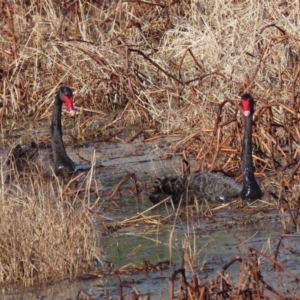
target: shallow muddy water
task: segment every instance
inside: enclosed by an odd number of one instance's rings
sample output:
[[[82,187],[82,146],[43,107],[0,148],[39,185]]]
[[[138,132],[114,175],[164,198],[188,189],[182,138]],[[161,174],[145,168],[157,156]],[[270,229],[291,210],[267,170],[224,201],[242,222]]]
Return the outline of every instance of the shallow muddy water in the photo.
[[[278,210],[264,210],[259,207],[244,212],[236,210],[234,203],[226,208],[213,211],[213,216],[192,218],[175,214],[172,207],[160,206],[147,213],[142,213],[153,206],[147,199],[146,193],[142,193],[138,198],[129,193],[124,193],[120,198],[119,194],[115,199],[118,209],[109,199],[105,200],[99,213],[108,227],[131,217],[136,217],[140,214],[154,216],[162,221],[161,226],[153,223],[123,227],[113,232],[103,236],[99,236],[99,240],[104,252],[104,268],[118,269],[128,265],[142,266],[144,259],[153,264],[164,261],[172,261],[170,270],[150,272],[134,275],[103,276],[99,278],[72,282],[63,282],[48,286],[19,291],[18,290],[2,289],[0,299],[10,300],[15,299],[75,299],[81,289],[96,299],[118,299],[118,286],[121,281],[127,281],[135,284],[142,297],[150,295],[152,299],[168,299],[168,281],[172,271],[181,267],[182,250],[184,247],[192,259],[193,265],[199,280],[203,282],[215,278],[217,270],[221,269],[225,264],[237,255],[247,259],[247,249],[251,246],[272,257],[283,232]],[[100,167],[95,169],[95,175],[102,199],[108,198],[112,191],[122,178],[129,174],[135,174],[138,183],[151,184],[157,176],[180,173],[180,157],[175,157],[171,160],[164,160],[160,158],[168,152],[170,143],[176,143],[181,137],[175,137],[166,139],[159,139],[147,144],[137,140],[131,143],[87,143],[79,147],[67,148],[68,154],[77,165],[84,168],[89,166],[92,161]],[[300,277],[300,266],[299,262],[300,244],[297,237],[286,237],[283,241],[285,248],[280,248],[279,261],[296,276]],[[293,291],[300,293],[290,277],[284,276],[282,272],[274,273],[266,259],[260,257],[261,271],[265,281],[282,291]],[[240,266],[238,262],[227,270],[228,276],[237,277]],[[129,179],[120,189],[125,190],[132,187],[132,183]],[[188,280],[192,278],[186,264]],[[163,222],[165,217],[169,222]]]

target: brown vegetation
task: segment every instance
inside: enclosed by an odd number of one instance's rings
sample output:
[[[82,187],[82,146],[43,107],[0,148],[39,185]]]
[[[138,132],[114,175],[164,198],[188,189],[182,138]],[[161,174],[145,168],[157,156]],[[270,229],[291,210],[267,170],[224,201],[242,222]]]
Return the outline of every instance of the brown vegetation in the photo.
[[[299,279],[291,272],[274,259],[254,248],[249,247],[247,255],[250,259],[244,259],[238,256],[232,259],[216,272],[217,273],[215,279],[201,283],[196,271],[192,264],[192,262],[185,251],[183,251],[182,260],[182,265],[187,265],[187,267],[174,270],[169,279],[169,299],[191,300],[196,299],[200,300],[211,299],[287,299],[287,295],[277,290],[276,283],[265,279],[260,269],[260,264],[257,254],[266,259],[275,270],[284,272],[285,276],[295,280],[294,286],[296,287]],[[135,284],[128,282],[122,282],[119,286],[119,299],[143,299]],[[232,265],[238,263],[240,266],[238,276],[233,277],[228,270]],[[78,294],[78,300],[84,300],[87,294],[82,291]],[[292,296],[288,299],[299,299],[296,293],[291,292]],[[125,288],[130,289],[131,293],[125,292]],[[88,295],[90,300],[96,299]],[[189,275],[185,275],[188,271]]]
[[[4,133],[10,133],[19,127],[15,120],[30,116],[36,121],[50,116],[53,96],[61,84],[71,86],[76,92],[75,106],[80,107],[74,140],[94,139],[105,133],[106,128],[114,128],[116,135],[122,127],[138,125],[147,142],[160,134],[180,133],[186,137],[174,146],[173,153],[182,155],[186,160],[193,155],[199,162],[198,170],[219,170],[237,177],[239,173],[239,155],[241,147],[241,126],[237,106],[238,95],[244,92],[251,92],[257,101],[255,118],[256,126],[254,132],[254,161],[259,179],[268,195],[276,194],[281,210],[288,209],[293,224],[297,224],[299,209],[299,153],[300,133],[298,128],[300,103],[298,81],[300,71],[299,58],[299,4],[297,0],[276,2],[270,0],[264,1],[188,1],[92,0],[58,1],[54,0],[36,1],[0,1],[0,83],[1,127],[10,124]],[[73,278],[79,271],[78,261],[89,262],[98,255],[85,251],[85,238],[90,239],[91,224],[84,207],[74,210],[60,193],[54,201],[33,187],[28,191],[14,187],[13,192],[1,190],[0,207],[1,223],[6,224],[7,232],[1,235],[9,244],[3,245],[4,271],[0,273],[0,282],[22,282],[28,286],[35,280],[44,281],[54,276],[65,276],[66,272]],[[71,239],[74,247],[86,255],[78,259],[77,254],[66,261],[57,261],[63,271],[54,265],[50,269],[49,264],[61,251],[63,260],[69,255],[61,245]],[[21,254],[11,257],[11,252],[18,247],[25,262],[39,261],[27,270],[18,260]],[[49,259],[41,256],[49,244],[55,246]],[[25,252],[33,245],[38,245],[32,253]],[[270,184],[269,175],[273,175],[272,188],[266,189]],[[23,238],[24,233],[28,234],[28,245]],[[3,140],[2,146],[7,146],[8,142]]]
[[[299,104],[297,83],[299,72],[299,48],[297,24],[297,1],[278,3],[267,1],[255,4],[250,1],[202,1],[194,2],[184,1],[162,2],[132,1],[82,1],[64,2],[48,0],[43,2],[29,1],[1,1],[1,12],[3,33],[0,40],[1,61],[0,68],[2,80],[0,84],[2,109],[1,117],[32,116],[37,120],[50,114],[50,103],[59,85],[64,84],[72,87],[76,92],[76,105],[81,108],[76,135],[79,140],[92,139],[102,134],[107,127],[103,125],[103,118],[113,112],[114,120],[108,125],[118,128],[130,125],[139,125],[141,129],[153,129],[146,136],[152,138],[156,131],[163,134],[174,133],[185,133],[187,137],[175,146],[174,152],[199,159],[199,170],[221,169],[225,172],[236,175],[240,145],[239,125],[235,105],[239,94],[246,91],[252,93],[257,101],[256,131],[254,136],[257,172],[261,174],[270,168],[276,171],[282,166],[280,161],[283,155],[285,162],[291,164],[298,155],[297,146],[300,140],[300,135],[297,129]],[[225,157],[222,161],[216,161],[216,157]]]
[[[35,175],[29,175],[9,184],[3,185],[3,175],[1,171],[2,187],[0,191],[0,232],[1,248],[0,263],[1,267],[0,276],[0,284],[21,284],[25,286],[43,283],[49,283],[66,279],[73,279],[95,268],[95,264],[101,261],[101,251],[97,241],[99,234],[92,224],[93,214],[87,209],[90,198],[89,187],[91,178],[87,177],[86,182],[82,182],[82,186],[87,192],[79,197],[74,190],[72,194],[68,195],[68,186],[63,188],[61,182],[55,180],[46,182]]]

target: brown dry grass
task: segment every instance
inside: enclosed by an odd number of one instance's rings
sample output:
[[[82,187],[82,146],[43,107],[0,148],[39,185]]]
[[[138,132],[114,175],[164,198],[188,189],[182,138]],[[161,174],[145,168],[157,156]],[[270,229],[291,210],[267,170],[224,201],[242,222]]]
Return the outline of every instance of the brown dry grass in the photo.
[[[227,173],[237,175],[239,168],[238,156],[241,146],[241,123],[235,106],[239,94],[246,91],[251,92],[257,100],[254,137],[254,155],[257,175],[265,176],[266,172],[273,170],[278,180],[279,199],[281,199],[284,187],[288,187],[296,193],[292,197],[296,202],[300,191],[296,190],[298,165],[284,178],[285,172],[298,158],[300,135],[298,128],[299,118],[299,52],[300,46],[298,25],[300,21],[299,2],[295,0],[278,2],[241,0],[237,1],[137,1],[87,1],[81,0],[66,2],[52,0],[38,1],[19,1],[14,0],[0,2],[0,77],[1,126],[9,118],[19,119],[30,115],[36,120],[50,116],[53,94],[62,83],[75,89],[77,107],[81,107],[76,135],[80,138],[92,139],[102,134],[106,127],[101,125],[107,114],[113,114],[112,126],[138,125],[142,128],[156,130],[162,134],[177,133],[186,134],[186,139],[175,145],[174,152],[180,153],[185,157],[194,156],[199,160],[199,170],[221,169]],[[1,209],[7,209],[5,216],[18,215],[24,204],[20,199],[36,208],[48,200],[41,195],[28,197],[25,193],[2,199]],[[53,216],[49,223],[63,222],[63,215],[56,214],[57,207],[50,214],[48,210],[41,210],[42,215],[36,219]],[[10,130],[17,128],[18,123],[10,122]],[[29,206],[27,218],[32,221]],[[223,100],[232,100],[223,105]],[[20,274],[12,278],[21,278]]]
[[[47,0],[42,2],[34,1],[19,1],[1,2],[1,14],[0,61],[2,117],[34,116],[36,120],[48,116],[51,111],[51,103],[54,93],[61,84],[70,85],[76,92],[76,106],[81,107],[77,138],[94,138],[102,134],[106,127],[101,125],[106,113],[113,113],[114,121],[111,125],[115,126],[138,125],[142,128],[156,130],[161,133],[184,133],[191,138],[187,144],[181,143],[175,152],[188,151],[187,155],[196,156],[201,163],[199,169],[221,169],[222,165],[215,165],[215,158],[221,154],[233,161],[233,165],[226,167],[226,172],[237,168],[236,149],[240,149],[240,140],[235,137],[238,131],[237,125],[224,123],[235,118],[236,109],[231,101],[222,108],[220,123],[215,123],[220,103],[227,99],[237,102],[239,93],[250,91],[257,100],[258,115],[256,138],[260,145],[256,162],[258,172],[275,167],[272,161],[259,161],[274,154],[283,155],[282,146],[294,144],[290,156],[294,158],[298,155],[294,146],[300,142],[300,134],[295,127],[298,123],[298,102],[299,48],[298,25],[300,16],[297,1],[275,3],[271,0],[258,3],[251,1],[155,1],[80,1],[66,2]]]
[[[33,1],[29,2],[18,1],[2,2],[1,25],[3,29],[0,41],[2,79],[1,84],[2,116],[21,114],[40,116],[48,112],[51,96],[61,83],[71,85],[77,92],[77,106],[98,110],[129,107],[135,111],[136,122],[151,121],[160,126],[161,131],[165,133],[176,130],[189,130],[191,125],[203,127],[212,124],[218,103],[226,98],[235,99],[240,92],[250,89],[260,102],[274,101],[293,107],[298,89],[294,85],[298,72],[298,1],[285,3],[241,1],[155,2],[125,1],[121,2],[101,1],[74,1],[68,4],[60,1],[47,0],[42,2]]]
[[[29,176],[17,182],[1,186],[0,193],[0,242],[1,246],[0,265],[0,284],[19,284],[26,286],[43,283],[49,283],[66,279],[74,279],[95,268],[95,264],[101,260],[101,250],[97,242],[99,234],[93,224],[93,216],[88,208],[90,194],[87,191],[84,196],[79,197],[74,194],[69,196],[67,190],[63,190],[60,181],[43,182],[36,176]],[[90,184],[90,178],[82,185],[87,187],[86,192]]]

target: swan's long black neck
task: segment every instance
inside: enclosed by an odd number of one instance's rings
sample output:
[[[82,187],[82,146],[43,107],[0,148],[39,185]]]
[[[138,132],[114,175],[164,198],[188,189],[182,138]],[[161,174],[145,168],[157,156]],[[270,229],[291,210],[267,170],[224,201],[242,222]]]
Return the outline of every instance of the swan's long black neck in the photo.
[[[243,177],[243,189],[241,193],[241,198],[244,200],[258,199],[261,195],[261,191],[254,174],[254,170],[252,156],[252,114],[245,117],[245,124],[243,142],[241,161],[241,165]]]
[[[242,154],[241,158],[242,158],[241,164],[244,181],[249,181],[252,179],[252,175],[254,178],[254,171],[252,157],[252,115],[248,115],[250,116],[245,117],[245,122],[244,133],[242,149]]]
[[[59,95],[57,95],[55,99],[54,107],[52,116],[51,127],[51,131],[52,145],[54,160],[55,166],[56,166],[63,160],[67,159],[68,157],[63,143],[62,134],[61,116],[62,106],[62,102],[59,97]]]

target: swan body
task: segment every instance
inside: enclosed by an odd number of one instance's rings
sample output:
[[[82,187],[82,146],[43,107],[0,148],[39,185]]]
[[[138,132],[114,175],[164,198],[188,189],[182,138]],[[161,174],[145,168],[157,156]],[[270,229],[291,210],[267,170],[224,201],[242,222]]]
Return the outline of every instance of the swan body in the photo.
[[[254,200],[260,198],[262,194],[259,186],[255,178],[252,157],[252,117],[254,105],[254,100],[250,94],[243,94],[241,98],[241,105],[245,119],[245,123],[241,161],[242,159],[241,167],[243,178],[243,183],[238,183],[232,178],[215,173],[203,172],[187,175],[158,179],[156,182],[154,187],[155,191],[150,194],[149,198],[152,203],[158,203],[170,196],[172,197],[172,201],[176,204],[182,199],[188,201],[199,199],[229,201],[239,197],[246,201]]]
[[[155,184],[155,191],[150,194],[149,198],[151,202],[155,204],[158,203],[171,195],[173,203],[179,203],[181,199],[185,199],[187,202],[191,202],[195,199],[204,199],[211,201],[217,200],[228,201],[232,200],[238,197],[242,190],[242,184],[237,182],[232,178],[215,173],[203,172],[199,173],[195,173],[190,175],[184,175],[176,177],[158,179]]]
[[[38,144],[34,142],[28,145],[18,145],[12,149],[9,157],[7,163],[10,167],[19,173],[37,173],[44,177],[50,177],[54,175],[65,177],[73,174],[75,170],[75,166],[71,159],[67,155],[63,142],[62,137],[61,112],[64,103],[70,115],[74,116],[76,112],[73,106],[73,93],[71,89],[63,86],[58,91],[55,99],[51,123],[51,146],[45,145],[44,143]]]

